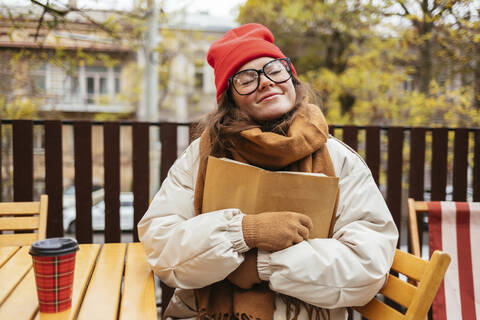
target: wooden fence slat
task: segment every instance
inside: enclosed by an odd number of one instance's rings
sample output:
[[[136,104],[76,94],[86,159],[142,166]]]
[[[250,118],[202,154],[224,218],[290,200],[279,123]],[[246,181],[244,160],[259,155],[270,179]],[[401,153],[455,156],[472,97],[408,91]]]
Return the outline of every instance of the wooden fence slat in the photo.
[[[418,201],[424,200],[424,187],[425,165],[426,137],[426,128],[416,127],[411,129],[410,136],[410,168],[409,173],[408,196]],[[418,230],[423,230],[423,220],[418,218],[417,225]],[[421,247],[423,242],[423,237],[419,237]],[[408,238],[409,251],[411,248],[410,238]]]
[[[197,122],[193,122],[189,124],[189,144],[195,140],[197,137],[198,139],[200,132],[199,134],[198,129],[199,123]]]
[[[480,129],[476,129],[474,132],[474,138],[475,142],[474,149],[474,154],[473,175],[473,201],[478,202],[480,202]]]
[[[173,123],[162,123],[160,130],[160,138],[162,147],[161,152],[161,176],[160,178],[161,184],[167,176],[169,170],[175,161],[177,156],[177,124]],[[165,310],[174,292],[174,289],[161,282],[162,298],[162,310]]]
[[[328,126],[329,134],[334,137],[335,136],[334,132],[335,134],[335,127],[334,125],[330,125]]]
[[[453,201],[466,201],[467,181],[468,155],[468,129],[460,128],[455,130],[454,145],[454,149],[453,154],[454,158],[453,169]]]
[[[410,136],[410,160],[409,183],[409,196],[417,201],[424,200],[424,187],[425,165],[426,129],[424,128],[416,127],[411,129]]]
[[[74,143],[75,193],[76,218],[75,225],[76,237],[79,243],[93,243],[92,218],[92,131],[92,126],[90,121],[76,121],[74,124]]]
[[[33,120],[13,120],[13,166],[14,170],[13,174],[14,188],[14,201],[33,201]]]
[[[431,184],[431,201],[438,201],[445,200],[446,193],[447,173],[447,163],[448,141],[448,128],[434,128],[432,134],[432,147]]]
[[[388,145],[387,150],[388,154],[387,165],[387,176],[386,201],[399,232],[399,239],[402,235],[401,221],[402,195],[402,179],[403,157],[404,131],[404,127],[389,127],[387,132],[388,140]],[[397,310],[400,310],[400,306],[391,299],[386,298],[385,301],[388,305]],[[400,247],[400,240],[397,244],[397,248]]]
[[[388,149],[387,172],[387,203],[399,231],[401,230],[401,217],[402,195],[402,174],[403,152],[404,131],[402,127],[390,127],[388,130]]]
[[[343,142],[344,142],[349,146],[356,151],[358,150],[358,127],[349,125],[343,127]]]
[[[54,237],[60,237],[64,235],[63,226],[63,199],[62,195],[63,191],[63,169],[61,164],[63,163],[62,148],[62,125],[60,120],[45,120],[45,179],[46,193],[48,197],[47,238]]]
[[[177,156],[177,123],[162,123],[160,128],[161,152],[161,173],[160,182],[162,183],[166,177],[170,168],[176,160]]]
[[[120,217],[120,134],[120,126],[118,122],[106,122],[104,126],[104,178],[105,200],[105,243],[120,242],[121,240]]]
[[[149,177],[150,173],[149,166],[149,148],[150,144],[149,133],[149,123],[145,122],[135,122],[132,127],[132,154],[133,176],[133,187],[134,199],[133,203],[134,209],[134,241],[138,241],[138,232],[136,227],[139,221],[147,210],[149,203],[149,189],[150,181]]]
[[[366,162],[370,169],[373,177],[378,187],[379,183],[380,159],[380,127],[376,126],[369,126],[366,130]]]

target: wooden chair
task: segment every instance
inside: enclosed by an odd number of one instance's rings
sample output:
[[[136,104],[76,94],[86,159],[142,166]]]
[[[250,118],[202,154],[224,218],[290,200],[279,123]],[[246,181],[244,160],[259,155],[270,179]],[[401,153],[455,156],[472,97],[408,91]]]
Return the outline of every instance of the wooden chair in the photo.
[[[420,240],[422,235],[422,230],[419,230],[418,225],[418,215],[427,214],[428,210],[427,202],[421,201],[416,201],[409,197],[407,204],[408,209],[409,227],[409,234],[411,249],[412,254],[420,258],[422,253],[421,250],[421,244]]]
[[[41,195],[39,202],[16,202],[0,203],[0,246],[16,246],[29,245],[38,240],[46,239],[46,230],[48,206],[48,195]],[[1,231],[15,231],[15,233],[6,233]]]
[[[478,306],[478,296],[480,292],[480,264],[478,244],[480,240],[480,202],[473,202],[435,201],[429,202],[417,201],[408,198],[409,230],[411,245],[411,250],[414,255],[420,257],[422,253],[422,245],[420,240],[424,229],[423,225],[419,228],[418,220],[421,214],[428,214],[428,251],[441,250],[450,255],[452,260],[452,265],[445,275],[444,280],[432,305],[433,319],[441,318],[446,319],[472,319],[480,317]]]
[[[354,309],[368,319],[373,320],[423,320],[427,314],[434,298],[441,283],[450,261],[449,255],[440,251],[435,251],[432,255],[429,261],[424,260],[406,252],[397,249],[391,269],[409,278],[417,281],[418,287],[401,279],[397,276],[390,274],[386,283],[379,293],[384,296],[403,306],[406,310],[404,314],[394,309],[386,304],[376,297],[364,306],[360,307],[354,307]]]

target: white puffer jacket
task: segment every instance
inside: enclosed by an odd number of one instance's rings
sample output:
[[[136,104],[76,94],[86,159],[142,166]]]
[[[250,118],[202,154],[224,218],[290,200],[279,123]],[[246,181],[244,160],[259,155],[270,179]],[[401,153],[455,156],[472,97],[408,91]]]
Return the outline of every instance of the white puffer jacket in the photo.
[[[374,181],[368,168],[359,155],[335,138],[328,138],[327,147],[334,165],[335,173],[339,177],[340,195],[333,235],[332,239],[311,239],[277,252],[259,252],[257,263],[260,278],[269,282],[270,288],[277,292],[296,297],[308,303],[331,310],[331,320],[347,319],[346,307],[364,305],[381,289],[391,266],[398,237],[398,232],[385,202]],[[139,236],[145,248],[148,260],[154,271],[164,283],[177,289],[166,311],[166,315],[176,318],[195,317],[195,302],[192,289],[206,286],[225,278],[244,261],[244,252],[249,250],[243,238],[241,223],[244,214],[237,209],[228,209],[195,216],[194,209],[194,191],[198,169],[199,140],[195,140],[176,161],[138,226]],[[285,305],[277,297],[274,320],[285,319]],[[302,310],[298,319],[308,319],[306,311]]]

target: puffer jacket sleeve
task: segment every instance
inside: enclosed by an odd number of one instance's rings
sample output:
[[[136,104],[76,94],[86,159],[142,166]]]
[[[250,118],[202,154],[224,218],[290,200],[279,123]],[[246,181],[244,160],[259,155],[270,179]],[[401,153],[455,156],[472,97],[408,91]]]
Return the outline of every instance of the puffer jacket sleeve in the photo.
[[[139,223],[138,227],[139,237],[145,249],[147,256],[147,260],[161,280],[171,287],[186,289],[200,288],[223,279],[240,265],[244,259],[243,253],[249,249],[244,240],[241,225],[244,214],[237,209],[226,209],[195,216],[193,204],[194,196],[194,190],[198,168],[198,140],[195,140],[171,168],[159,191],[155,196],[147,211]]]
[[[337,140],[329,139],[327,145],[339,178],[340,194],[333,237],[329,239],[311,239],[277,252],[259,252],[257,263],[260,278],[269,282],[270,287],[275,291],[298,298],[308,303],[325,308],[337,308],[349,306],[364,305],[381,289],[391,266],[398,237],[398,232],[385,202],[374,181],[368,168],[360,157]]]

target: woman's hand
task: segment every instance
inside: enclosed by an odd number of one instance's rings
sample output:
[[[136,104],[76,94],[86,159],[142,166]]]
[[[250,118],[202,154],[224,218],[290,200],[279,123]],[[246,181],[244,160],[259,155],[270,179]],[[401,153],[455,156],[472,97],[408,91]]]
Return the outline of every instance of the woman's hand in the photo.
[[[253,285],[261,282],[258,274],[257,265],[257,250],[250,250],[246,255],[244,260],[241,265],[226,278],[235,285],[243,289],[250,289]]]
[[[257,214],[253,214],[245,215],[242,222],[242,228],[245,241],[250,248],[257,248],[261,250],[272,251],[272,252],[284,249],[302,241],[308,239],[310,231],[313,225],[311,219],[306,215],[299,213],[287,211],[281,211],[277,212],[265,212]]]

